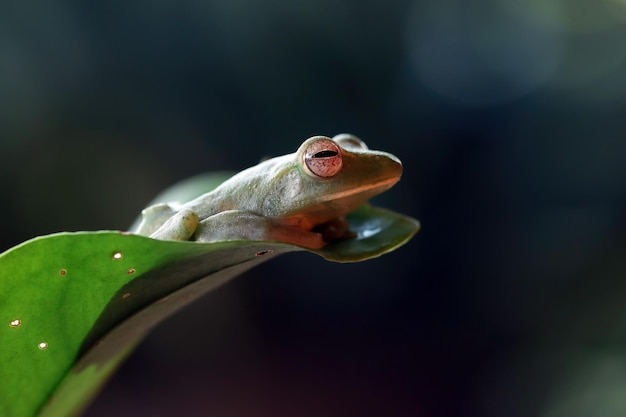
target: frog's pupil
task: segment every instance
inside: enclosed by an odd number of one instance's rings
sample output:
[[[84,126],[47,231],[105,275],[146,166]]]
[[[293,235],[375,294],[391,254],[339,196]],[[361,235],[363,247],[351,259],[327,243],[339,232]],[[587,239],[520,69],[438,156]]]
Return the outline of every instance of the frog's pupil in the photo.
[[[338,154],[336,151],[328,150],[324,150],[319,152],[318,152],[315,154],[314,155],[315,158],[324,158],[333,157],[337,155]]]

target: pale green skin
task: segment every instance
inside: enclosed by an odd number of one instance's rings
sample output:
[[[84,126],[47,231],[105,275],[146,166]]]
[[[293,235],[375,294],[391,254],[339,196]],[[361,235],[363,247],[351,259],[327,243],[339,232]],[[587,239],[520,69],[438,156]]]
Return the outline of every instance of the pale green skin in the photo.
[[[342,134],[332,138],[317,136],[307,139],[295,153],[273,158],[262,162],[237,174],[212,191],[182,205],[158,204],[145,209],[136,233],[164,240],[192,240],[206,242],[229,240],[262,240],[286,242],[317,250],[330,241],[350,236],[344,216],[354,210],[372,197],[390,188],[399,180],[402,172],[402,165],[399,159],[389,153],[371,150],[359,139],[352,135]],[[341,170],[326,177],[315,175],[304,161],[310,146],[321,146],[329,143],[320,141],[333,141],[340,155],[326,158],[322,155],[315,161],[321,161],[322,171],[326,173],[326,164],[341,160]]]

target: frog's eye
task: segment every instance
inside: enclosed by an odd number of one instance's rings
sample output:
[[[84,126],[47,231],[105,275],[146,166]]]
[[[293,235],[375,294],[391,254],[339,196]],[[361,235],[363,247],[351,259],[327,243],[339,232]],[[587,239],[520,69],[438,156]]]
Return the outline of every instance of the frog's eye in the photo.
[[[305,151],[304,156],[304,161],[309,171],[313,174],[320,177],[325,178],[333,177],[341,171],[343,164],[341,151],[338,145],[330,139],[321,139],[311,143]]]
[[[342,133],[344,134],[339,134],[333,137],[333,140],[342,147],[347,149],[354,150],[368,150],[367,146],[362,140],[355,136],[350,134]]]

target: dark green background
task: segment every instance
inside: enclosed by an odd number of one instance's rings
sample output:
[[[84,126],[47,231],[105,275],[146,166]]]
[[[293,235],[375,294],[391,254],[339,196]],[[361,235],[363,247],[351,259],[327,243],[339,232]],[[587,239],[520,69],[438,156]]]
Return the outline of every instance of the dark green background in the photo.
[[[0,181],[3,250],[34,236],[64,230],[125,229],[156,192],[187,176],[210,170],[240,170],[264,157],[293,152],[305,138],[315,134],[355,133],[373,148],[394,152],[406,165],[402,182],[375,202],[420,219],[424,230],[406,246],[380,259],[353,265],[330,264],[310,254],[289,254],[246,274],[161,325],[131,357],[85,416],[352,416],[617,416],[626,413],[626,192],[626,4],[623,0],[577,1],[450,0],[408,1],[212,1],[65,2],[5,2],[0,8]]]

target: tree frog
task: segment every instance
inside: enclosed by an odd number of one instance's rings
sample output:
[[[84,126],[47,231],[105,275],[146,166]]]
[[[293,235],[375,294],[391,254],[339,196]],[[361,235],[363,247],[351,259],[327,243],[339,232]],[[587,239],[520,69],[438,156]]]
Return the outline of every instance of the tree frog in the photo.
[[[324,136],[314,136],[304,141],[295,153],[281,156],[266,160],[233,176],[212,191],[182,205],[166,204],[153,205],[143,210],[142,220],[135,233],[158,239],[169,240],[192,240],[202,242],[210,242],[226,240],[264,240],[285,242],[313,249],[320,249],[330,241],[351,237],[345,216],[372,197],[392,187],[401,177],[402,165],[399,159],[390,153],[371,150],[357,136],[341,134],[332,138]]]

